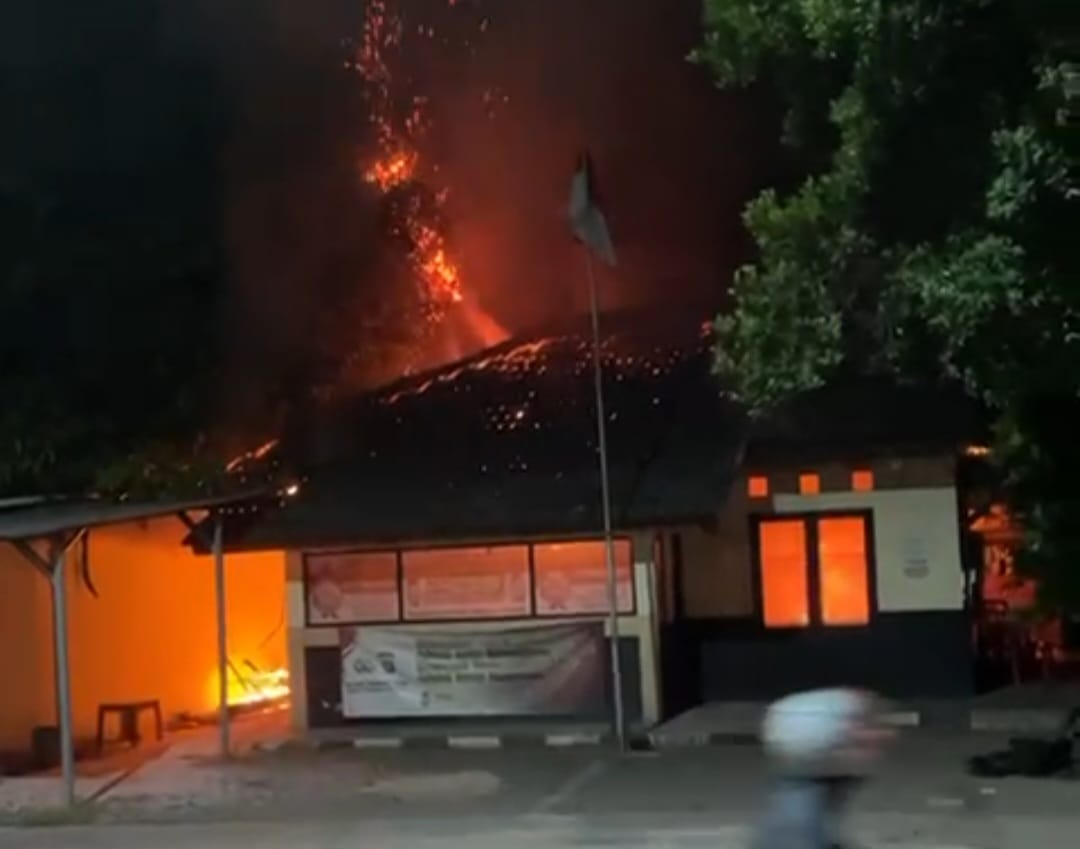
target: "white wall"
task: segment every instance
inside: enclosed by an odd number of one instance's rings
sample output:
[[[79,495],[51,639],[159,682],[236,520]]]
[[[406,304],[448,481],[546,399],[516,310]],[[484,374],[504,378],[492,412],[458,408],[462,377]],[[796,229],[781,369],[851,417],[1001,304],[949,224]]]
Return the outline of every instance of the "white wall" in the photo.
[[[883,612],[962,609],[964,599],[964,579],[960,556],[960,531],[957,512],[957,493],[953,487],[878,490],[865,493],[847,492],[825,493],[813,496],[791,495],[775,495],[772,503],[777,513],[807,512],[824,510],[869,509],[873,511],[878,609]]]

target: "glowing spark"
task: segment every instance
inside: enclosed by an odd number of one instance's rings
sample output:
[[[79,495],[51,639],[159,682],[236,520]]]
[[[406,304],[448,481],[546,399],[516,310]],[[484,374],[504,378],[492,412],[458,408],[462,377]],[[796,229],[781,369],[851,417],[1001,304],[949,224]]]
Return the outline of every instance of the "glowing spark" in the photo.
[[[246,463],[260,460],[264,458],[279,445],[279,439],[271,439],[253,450],[245,452],[229,461],[226,465],[225,470],[230,473],[236,471],[245,465]]]
[[[388,0],[370,0],[366,10],[360,47],[352,64],[368,83],[369,119],[375,128],[379,152],[374,162],[363,169],[364,180],[384,195],[417,179],[421,170],[417,139],[426,126],[423,109],[427,98],[413,97],[410,112],[403,120],[398,120],[392,93],[392,75],[386,55],[400,47],[403,31],[401,19]],[[418,203],[406,203],[401,211],[403,220],[393,229],[408,242],[410,262],[422,285],[422,291],[428,303],[425,309],[429,322],[441,321],[447,306],[464,301],[460,270],[450,255],[444,237],[431,219],[438,210],[421,210]],[[435,37],[434,28],[420,24],[416,29],[417,34]],[[436,206],[443,204],[445,193],[435,192]]]
[[[470,361],[460,366],[441,373],[417,385],[404,388],[387,396],[381,402],[390,406],[406,397],[423,394],[435,386],[452,382],[464,374],[492,369],[509,373],[525,366],[535,366],[541,361],[543,352],[560,340],[556,338],[549,338],[520,345],[510,350],[479,359]]]
[[[374,185],[383,193],[407,182],[414,177],[419,157],[413,152],[401,152],[385,160],[378,160],[363,172],[365,181]]]

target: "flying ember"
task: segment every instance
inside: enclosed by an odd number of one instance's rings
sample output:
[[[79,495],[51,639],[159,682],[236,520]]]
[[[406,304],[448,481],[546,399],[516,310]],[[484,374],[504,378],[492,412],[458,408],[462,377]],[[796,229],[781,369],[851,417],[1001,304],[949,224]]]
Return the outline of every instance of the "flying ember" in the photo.
[[[465,301],[459,267],[449,250],[439,220],[444,192],[432,193],[432,203],[420,203],[407,191],[410,185],[420,181],[422,168],[418,143],[426,127],[423,98],[414,97],[408,115],[400,118],[393,94],[389,56],[400,47],[404,29],[400,13],[386,0],[371,0],[367,7],[361,42],[352,65],[367,83],[370,121],[376,130],[377,157],[363,169],[364,180],[392,202],[395,191],[403,193],[406,200],[391,205],[393,213],[392,231],[404,241],[410,265],[419,281],[428,321],[436,324],[442,320],[448,307]]]
[[[413,179],[416,172],[418,158],[415,153],[401,152],[388,158],[378,160],[365,170],[364,175],[365,181],[374,185],[383,193],[387,192],[396,187]]]

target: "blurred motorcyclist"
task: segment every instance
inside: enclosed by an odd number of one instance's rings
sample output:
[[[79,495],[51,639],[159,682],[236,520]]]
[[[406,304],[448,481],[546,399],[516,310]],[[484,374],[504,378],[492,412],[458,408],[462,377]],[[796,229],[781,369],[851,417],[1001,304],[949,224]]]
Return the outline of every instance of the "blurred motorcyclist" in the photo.
[[[843,816],[853,791],[869,776],[890,734],[883,724],[883,702],[871,692],[838,687],[798,693],[779,700],[769,707],[762,728],[762,740],[774,772],[774,780],[763,818],[755,836],[754,849],[841,849],[847,845],[843,833]]]

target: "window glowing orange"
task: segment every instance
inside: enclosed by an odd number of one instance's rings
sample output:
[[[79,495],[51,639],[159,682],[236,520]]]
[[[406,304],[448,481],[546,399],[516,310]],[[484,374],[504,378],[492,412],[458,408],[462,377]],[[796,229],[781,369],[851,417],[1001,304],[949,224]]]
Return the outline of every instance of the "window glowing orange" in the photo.
[[[533,549],[535,580],[536,612],[541,615],[557,615],[607,613],[610,607],[605,541],[590,540],[536,544]],[[617,582],[617,599],[620,612],[627,613],[632,612],[634,603],[633,590],[632,552],[629,540],[615,540],[615,563]]]
[[[524,545],[504,545],[491,547],[442,548],[409,550],[402,552],[404,595],[404,618],[411,621],[433,619],[438,620],[525,617],[530,614],[530,576],[528,547]]]
[[[748,494],[750,498],[766,498],[769,494],[769,482],[767,477],[763,476],[751,476],[748,480]]]
[[[858,492],[869,492],[874,490],[875,486],[874,473],[870,470],[856,470],[852,472],[851,481],[851,490]]]
[[[865,519],[859,517],[823,518],[818,522],[818,553],[821,599],[821,621],[826,625],[861,625],[869,623],[870,609]]]
[[[804,473],[799,476],[799,493],[805,495],[815,495],[820,493],[821,489],[820,476],[815,473]]]
[[[764,624],[768,627],[806,627],[809,623],[809,593],[806,548],[806,529],[803,520],[770,520],[759,524],[759,542]]]

